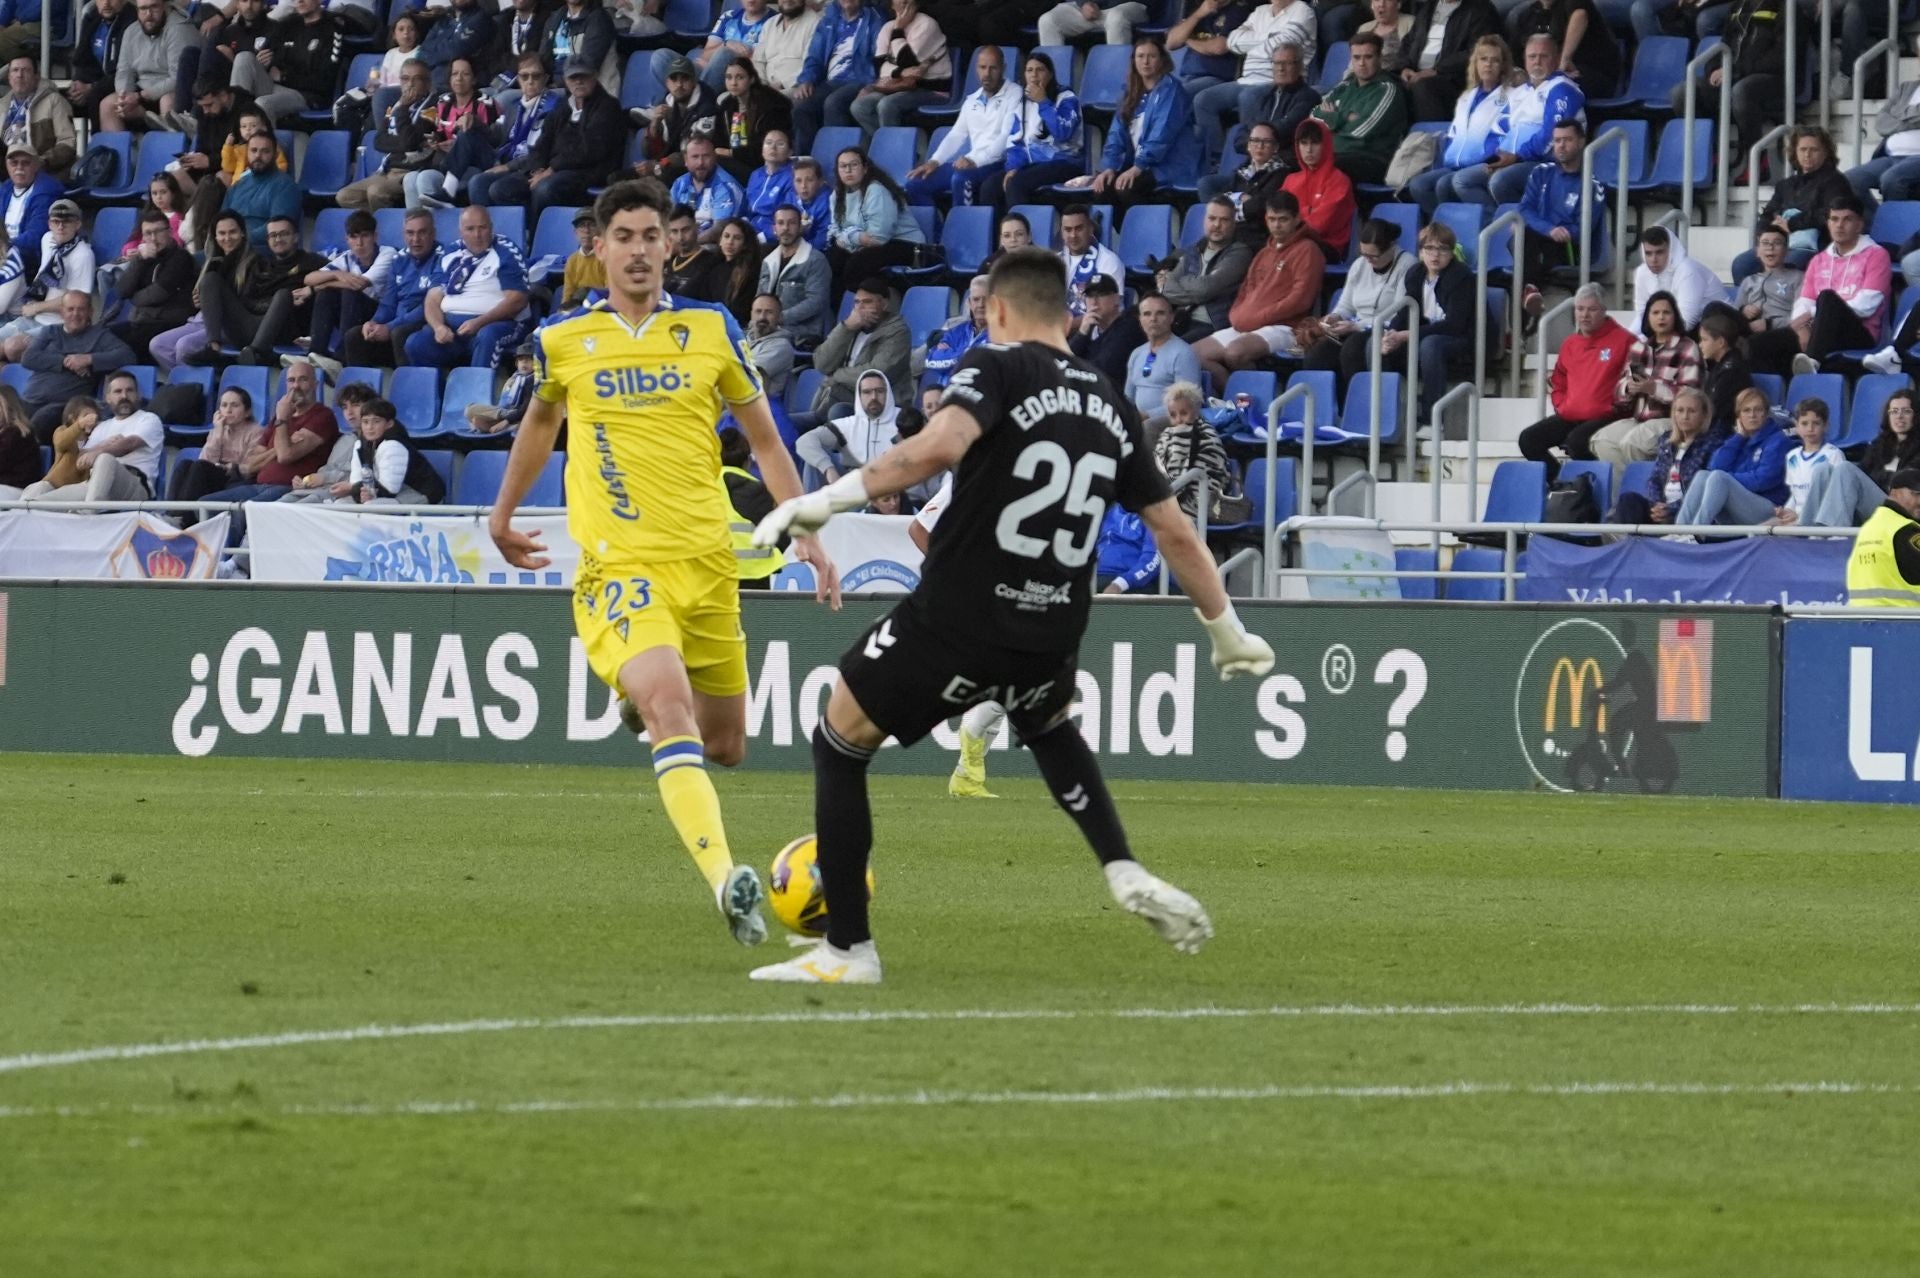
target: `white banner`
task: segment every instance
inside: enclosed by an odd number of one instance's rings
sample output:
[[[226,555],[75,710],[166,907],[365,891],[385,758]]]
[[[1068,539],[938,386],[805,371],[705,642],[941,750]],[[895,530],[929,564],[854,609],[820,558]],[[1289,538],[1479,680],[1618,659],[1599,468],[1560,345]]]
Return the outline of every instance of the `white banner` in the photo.
[[[1400,599],[1399,578],[1368,575],[1374,573],[1395,571],[1396,562],[1390,534],[1372,527],[1368,521],[1354,520],[1354,527],[1331,526],[1324,520],[1300,534],[1302,568],[1339,571],[1348,576],[1282,577],[1282,598],[1343,599]]]
[[[911,517],[856,514],[835,516],[821,531],[821,542],[841,575],[844,592],[908,592],[918,584],[923,556],[908,534]],[[815,578],[810,565],[790,562],[770,583],[774,589],[813,591]]]
[[[229,516],[223,513],[184,531],[156,514],[130,512],[77,513],[10,510],[0,511],[0,576],[47,578],[213,579],[228,532]]]
[[[253,580],[292,582],[347,581],[498,585],[571,586],[580,551],[567,532],[565,515],[517,516],[512,525],[522,532],[538,531],[551,564],[535,572],[514,568],[503,559],[489,536],[484,515],[434,515],[429,507],[379,507],[369,510],[342,505],[272,502],[245,505]]]

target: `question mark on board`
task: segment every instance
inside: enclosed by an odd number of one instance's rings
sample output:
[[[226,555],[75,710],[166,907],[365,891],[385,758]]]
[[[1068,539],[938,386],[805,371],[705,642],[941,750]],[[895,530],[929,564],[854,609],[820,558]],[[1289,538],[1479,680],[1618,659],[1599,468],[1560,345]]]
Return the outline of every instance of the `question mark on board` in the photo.
[[[1408,744],[1406,735],[1397,729],[1403,728],[1414,709],[1422,702],[1428,686],[1428,675],[1424,661],[1415,651],[1398,647],[1385,653],[1374,668],[1373,679],[1376,684],[1391,684],[1403,678],[1402,690],[1395,697],[1388,710],[1387,725],[1392,729],[1385,740],[1385,751],[1390,761],[1401,762],[1406,756]]]

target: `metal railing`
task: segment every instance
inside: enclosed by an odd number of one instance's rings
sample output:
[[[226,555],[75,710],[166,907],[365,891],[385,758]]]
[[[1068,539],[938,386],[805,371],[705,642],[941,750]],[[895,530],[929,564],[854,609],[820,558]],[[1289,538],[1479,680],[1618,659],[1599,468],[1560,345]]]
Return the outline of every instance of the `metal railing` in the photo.
[[[1614,185],[1615,215],[1611,240],[1614,301],[1616,310],[1625,304],[1624,258],[1630,213],[1629,192],[1630,150],[1626,131],[1618,127],[1606,128],[1585,148],[1582,160],[1580,222],[1579,281],[1583,284],[1592,280],[1592,200],[1595,183],[1594,172],[1598,153],[1611,143],[1617,147],[1616,181]],[[1514,395],[1519,396],[1519,374],[1516,368],[1513,380]]]
[[[1207,534],[1208,509],[1210,505],[1211,486],[1204,468],[1196,466],[1188,469],[1170,483],[1169,491],[1175,498],[1189,488],[1196,488],[1195,526],[1204,546]],[[1159,569],[1158,588],[1160,595],[1169,594],[1170,567],[1162,555]]]
[[[1536,355],[1537,363],[1536,406],[1540,415],[1544,416],[1547,410],[1549,377],[1548,356],[1548,335],[1551,323],[1561,315],[1572,311],[1575,299],[1568,297],[1540,315],[1536,331],[1537,347]]]
[[[1395,412],[1401,412],[1408,473],[1412,475],[1416,463],[1413,436],[1417,427],[1418,397],[1418,355],[1420,316],[1419,299],[1411,295],[1404,295],[1374,318],[1369,335],[1371,390],[1369,425],[1369,471],[1377,474],[1380,461],[1382,398],[1379,393],[1384,369],[1382,341],[1391,321],[1404,309],[1409,312],[1406,372],[1403,384],[1404,410],[1396,406]],[[1374,513],[1370,504],[1368,514]]]
[[[1312,488],[1317,410],[1317,401],[1310,382],[1303,381],[1288,387],[1269,404],[1266,446],[1266,473],[1264,479],[1261,546],[1265,548],[1272,543],[1275,527],[1275,502],[1277,494],[1277,468],[1281,413],[1285,406],[1302,398],[1305,402],[1301,469],[1298,481],[1297,511],[1311,514],[1312,510]],[[1377,369],[1380,355],[1375,337],[1375,364]],[[1270,557],[1266,568],[1271,579],[1272,563]],[[1376,428],[1373,441],[1377,450],[1378,436]],[[1417,324],[1417,309],[1413,314]]]
[[[1871,46],[1855,59],[1852,70],[1853,144],[1854,167],[1862,165],[1866,126],[1864,118],[1865,85],[1864,68],[1874,58],[1882,54],[1889,54],[1885,93],[1890,97],[1895,89],[1899,46],[1896,35],[1890,35]],[[1823,97],[1823,112],[1828,105]],[[1897,24],[1891,30],[1898,32]]]
[[[1238,551],[1216,565],[1216,571],[1223,589],[1227,588],[1228,578],[1234,569],[1245,563],[1261,564],[1262,557],[1260,551],[1253,547],[1247,547]],[[1264,571],[1257,573],[1259,579],[1264,580]]]
[[[1718,90],[1718,128],[1713,137],[1717,198],[1717,223],[1725,224],[1729,182],[1727,142],[1731,124],[1732,48],[1723,41],[1702,51],[1686,64],[1684,93],[1683,168],[1681,184],[1681,210],[1688,224],[1693,223],[1694,169],[1694,126],[1697,116],[1698,72],[1713,61],[1721,63],[1722,82]],[[1823,21],[1831,9],[1831,5],[1823,6]]]
[[[1470,494],[1477,475],[1480,388],[1477,383],[1463,383],[1450,389],[1431,408],[1432,448],[1430,459],[1431,499],[1430,505],[1431,519],[1437,523],[1442,519],[1442,478],[1441,447],[1444,436],[1444,411],[1455,401],[1466,397],[1469,404],[1468,436],[1470,453]],[[1437,553],[1441,536],[1436,532],[1432,537],[1433,548]],[[1470,512],[1476,509],[1470,504]]]
[[[1334,484],[1327,494],[1324,504],[1327,515],[1339,515],[1338,502],[1350,490],[1360,486],[1366,489],[1362,502],[1363,517],[1372,518],[1376,515],[1376,498],[1377,478],[1370,472],[1357,468],[1343,479]]]
[[[1493,236],[1504,227],[1511,227],[1512,275],[1509,300],[1509,334],[1520,335],[1524,324],[1523,301],[1525,262],[1524,246],[1525,220],[1518,210],[1510,210],[1483,227],[1477,236],[1475,261],[1481,267],[1476,272],[1475,348],[1473,386],[1485,386],[1489,281],[1486,266]],[[1519,393],[1521,359],[1510,359],[1508,373],[1514,395]]]
[[[1767,147],[1791,135],[1795,127],[1792,123],[1777,125],[1755,142],[1748,150],[1747,161],[1749,212],[1749,244],[1757,235],[1762,204],[1760,198],[1760,157]],[[1782,146],[1782,167],[1775,177],[1776,186],[1792,158],[1787,154],[1788,147]]]

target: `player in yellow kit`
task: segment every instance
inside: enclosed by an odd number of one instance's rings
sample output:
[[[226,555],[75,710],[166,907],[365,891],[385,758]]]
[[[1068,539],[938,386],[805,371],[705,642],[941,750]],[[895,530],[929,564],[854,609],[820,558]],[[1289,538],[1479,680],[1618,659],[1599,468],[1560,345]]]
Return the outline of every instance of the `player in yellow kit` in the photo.
[[[739,421],[776,501],[801,494],[801,486],[736,323],[725,309],[663,293],[669,196],[657,182],[644,179],[614,184],[595,201],[596,255],[606,268],[610,297],[534,334],[537,386],[514,443],[490,523],[491,536],[509,563],[528,569],[546,566],[539,534],[516,531],[509,522],[551,453],[563,418],[570,423],[566,471],[568,530],[582,550],[572,598],[576,626],[593,671],[627,698],[648,726],[661,799],[686,848],[706,878],[736,940],[751,945],[765,939],[761,883],[752,866],[734,864],[706,763],[737,764],[745,755],[747,666],[727,499],[715,426],[724,406]],[[831,563],[812,538],[795,538],[791,553],[815,568],[820,597],[839,607],[838,577]]]

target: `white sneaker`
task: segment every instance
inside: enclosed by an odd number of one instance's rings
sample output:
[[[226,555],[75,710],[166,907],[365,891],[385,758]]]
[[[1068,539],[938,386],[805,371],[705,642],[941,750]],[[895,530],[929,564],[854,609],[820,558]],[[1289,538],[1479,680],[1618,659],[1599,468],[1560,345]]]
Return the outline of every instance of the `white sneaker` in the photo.
[[[754,969],[750,974],[750,980],[784,983],[871,985],[882,983],[882,970],[875,943],[870,940],[855,945],[849,950],[840,950],[823,939],[814,948],[784,962]]]
[[[1792,360],[1791,367],[1794,375],[1818,373],[1820,368],[1819,362],[1809,355],[1802,353],[1794,356]]]
[[[1863,357],[1862,364],[1868,371],[1879,374],[1898,374],[1903,370],[1896,348],[1889,346]]]
[[[1205,942],[1213,936],[1213,928],[1204,908],[1189,894],[1147,872],[1135,861],[1118,861],[1104,867],[1114,899],[1129,912],[1141,917],[1165,940],[1181,953],[1197,953]]]
[[[758,910],[764,895],[758,873],[750,865],[736,865],[723,884],[718,895],[718,904],[735,940],[744,946],[756,946],[767,940],[767,925]]]

